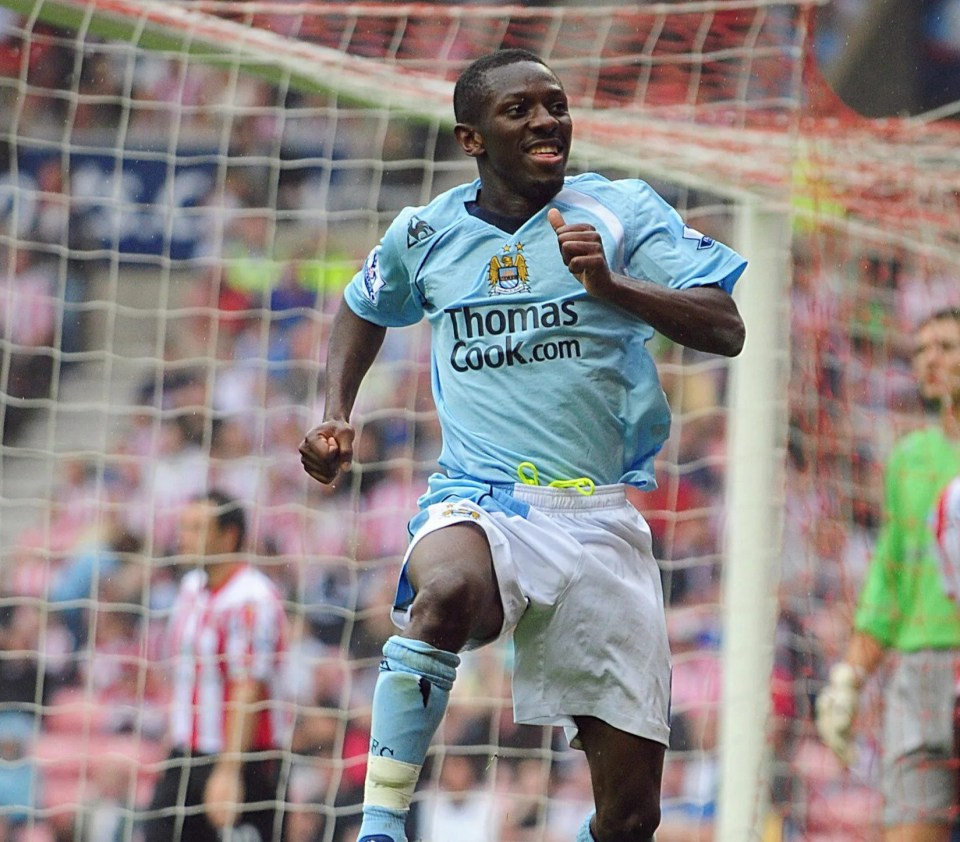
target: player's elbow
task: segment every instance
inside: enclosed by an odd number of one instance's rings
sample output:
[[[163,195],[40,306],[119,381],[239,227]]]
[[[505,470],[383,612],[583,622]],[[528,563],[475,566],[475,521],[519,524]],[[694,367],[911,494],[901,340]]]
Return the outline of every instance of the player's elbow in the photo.
[[[710,329],[688,338],[681,338],[682,344],[699,351],[727,357],[735,357],[741,352],[745,341],[745,331],[742,321],[731,321],[723,324],[711,326]]]
[[[731,357],[737,356],[743,350],[746,334],[745,325],[733,297],[719,288],[708,288],[696,292],[700,296],[698,302],[702,308],[700,318],[701,330],[695,334],[697,349],[722,356]]]
[[[745,342],[746,334],[745,326],[739,318],[719,331],[717,338],[718,347],[715,353],[728,357],[734,357],[740,354],[743,348]]]

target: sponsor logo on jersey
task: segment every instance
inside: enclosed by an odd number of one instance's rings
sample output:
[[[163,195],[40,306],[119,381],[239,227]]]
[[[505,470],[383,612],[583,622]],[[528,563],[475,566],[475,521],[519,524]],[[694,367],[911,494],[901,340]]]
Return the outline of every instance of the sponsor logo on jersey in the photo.
[[[379,292],[385,285],[380,272],[379,259],[381,247],[378,245],[371,251],[366,259],[362,270],[363,292],[366,298],[375,306],[378,302]]]
[[[514,245],[506,244],[502,247],[502,254],[495,255],[490,259],[488,272],[489,292],[490,296],[505,295],[513,295],[530,292],[528,267],[523,251],[523,244],[518,242]]]
[[[579,322],[575,300],[569,299],[563,301],[505,307],[495,306],[476,308],[466,307],[447,310],[454,338],[449,359],[450,367],[459,373],[582,358],[580,339],[574,336],[553,336],[541,342],[531,337],[537,334],[572,328]]]
[[[408,249],[427,240],[437,232],[425,221],[413,215],[410,219],[407,230],[407,245]]]
[[[683,239],[693,240],[697,242],[697,249],[701,250],[709,248],[715,244],[715,240],[705,235],[688,225],[684,225],[683,234]]]

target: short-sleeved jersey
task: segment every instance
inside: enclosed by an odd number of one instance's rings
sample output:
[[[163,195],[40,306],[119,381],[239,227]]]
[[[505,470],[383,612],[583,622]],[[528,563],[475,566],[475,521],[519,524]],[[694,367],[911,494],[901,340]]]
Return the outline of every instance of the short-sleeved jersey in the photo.
[[[470,213],[466,204],[479,196],[480,180],[447,191],[422,208],[408,208],[399,214],[346,290],[346,302],[359,317],[384,327],[408,325],[427,317],[432,329],[432,388],[444,438],[439,462],[449,477],[502,486],[515,483],[521,462],[533,462],[544,482],[588,476],[598,484],[625,482],[642,488],[654,485],[652,460],[669,434],[670,414],[647,343],[655,331],[645,322],[617,307],[589,295],[563,264],[556,234],[546,216],[549,208],[559,208],[567,224],[590,223],[600,234],[611,271],[678,289],[716,284],[729,292],[747,264],[736,252],[691,228],[648,184],[638,180],[610,181],[593,173],[567,178],[562,192],[512,234]]]
[[[960,447],[946,438],[941,428],[931,427],[906,435],[893,449],[885,470],[884,521],[860,597],[854,625],[886,646],[901,651],[960,647],[960,612],[946,593],[940,573],[930,515],[939,495],[950,480],[960,472]]]
[[[169,643],[174,661],[174,690],[171,706],[171,742],[177,747],[207,754],[218,754],[224,747],[225,706],[228,702],[231,682],[249,678],[262,682],[267,688],[268,704],[257,715],[252,749],[257,750],[281,747],[288,724],[281,688],[282,661],[286,650],[286,620],[282,602],[274,585],[263,573],[244,564],[219,588],[212,590],[207,586],[207,574],[201,570],[192,570],[183,577],[169,622]]]

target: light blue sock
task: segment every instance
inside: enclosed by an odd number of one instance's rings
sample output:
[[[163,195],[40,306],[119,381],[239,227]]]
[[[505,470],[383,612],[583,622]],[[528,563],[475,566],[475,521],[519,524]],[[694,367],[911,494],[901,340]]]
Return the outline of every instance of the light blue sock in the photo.
[[[593,814],[588,815],[579,829],[576,837],[575,842],[596,842],[590,831],[590,824]]]
[[[362,823],[357,842],[407,842],[404,828],[414,784],[434,734],[444,714],[460,658],[456,654],[439,650],[423,642],[393,636],[385,644],[373,698],[370,746]]]

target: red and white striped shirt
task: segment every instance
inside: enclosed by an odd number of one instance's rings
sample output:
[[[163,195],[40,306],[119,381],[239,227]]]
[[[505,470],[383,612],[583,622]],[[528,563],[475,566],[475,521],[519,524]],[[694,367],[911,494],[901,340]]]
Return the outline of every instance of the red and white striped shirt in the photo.
[[[281,747],[289,724],[289,707],[283,700],[282,668],[287,642],[286,619],[281,599],[275,586],[263,573],[246,564],[241,566],[216,590],[209,589],[206,572],[198,569],[190,571],[183,577],[170,619],[169,638],[175,666],[174,691],[171,703],[171,738],[174,746],[208,754],[220,753],[225,747],[225,705],[228,701],[231,683],[250,678],[264,683],[268,704],[257,715],[252,751]]]

